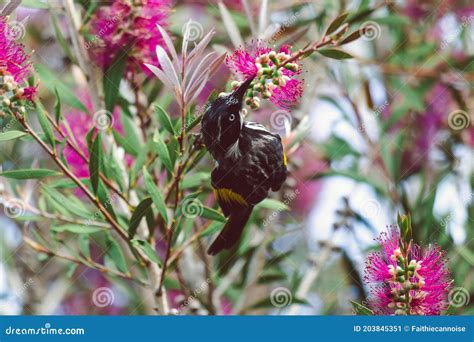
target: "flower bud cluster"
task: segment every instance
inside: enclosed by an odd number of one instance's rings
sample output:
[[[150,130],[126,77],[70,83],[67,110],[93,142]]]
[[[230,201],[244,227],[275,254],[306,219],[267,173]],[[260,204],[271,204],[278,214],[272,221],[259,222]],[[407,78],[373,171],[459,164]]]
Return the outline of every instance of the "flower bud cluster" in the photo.
[[[253,109],[258,109],[260,106],[261,98],[266,99],[271,98],[276,88],[285,86],[287,82],[290,78],[282,72],[282,68],[295,72],[299,72],[299,67],[297,63],[287,63],[283,66],[280,66],[284,61],[290,58],[289,53],[281,52],[270,51],[261,55],[256,58],[255,63],[257,70],[256,76],[250,85],[244,102]],[[234,82],[233,86],[237,87],[240,83]]]
[[[15,81],[14,77],[5,70],[5,68],[0,68],[0,109],[1,107],[0,115],[5,115],[5,113],[12,113],[22,115],[26,114],[27,106],[29,105],[29,101],[33,95],[35,91],[35,89],[31,87],[22,87],[19,83]]]
[[[388,265],[388,272],[391,276],[390,282],[391,284],[391,289],[392,301],[388,305],[389,308],[396,309],[395,314],[407,314],[409,309],[409,305],[414,295],[421,291],[425,284],[425,280],[420,276],[418,272],[422,267],[422,262],[420,259],[419,261],[412,259],[407,263],[403,254],[399,248],[396,248],[390,258],[391,260],[396,261],[396,266],[392,265]]]

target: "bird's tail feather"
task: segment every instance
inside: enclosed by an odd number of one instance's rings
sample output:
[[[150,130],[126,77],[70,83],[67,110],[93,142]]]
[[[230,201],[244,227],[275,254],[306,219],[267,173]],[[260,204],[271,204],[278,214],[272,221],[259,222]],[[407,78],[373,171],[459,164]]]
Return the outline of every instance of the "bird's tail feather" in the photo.
[[[254,207],[247,207],[242,210],[236,211],[231,213],[227,222],[221,232],[208,249],[207,253],[211,255],[215,255],[225,249],[229,249],[237,243],[240,237]]]

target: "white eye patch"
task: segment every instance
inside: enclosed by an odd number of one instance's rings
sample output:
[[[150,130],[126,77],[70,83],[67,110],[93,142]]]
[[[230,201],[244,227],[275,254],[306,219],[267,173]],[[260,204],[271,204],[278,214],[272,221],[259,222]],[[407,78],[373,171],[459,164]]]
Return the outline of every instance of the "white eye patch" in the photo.
[[[234,121],[235,119],[235,115],[234,114],[230,114],[229,119],[229,121]]]

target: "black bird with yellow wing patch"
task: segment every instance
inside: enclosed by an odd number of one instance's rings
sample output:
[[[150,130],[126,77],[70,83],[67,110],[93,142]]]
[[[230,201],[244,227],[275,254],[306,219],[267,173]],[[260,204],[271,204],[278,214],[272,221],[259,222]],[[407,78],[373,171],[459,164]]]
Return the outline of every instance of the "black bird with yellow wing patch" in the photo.
[[[255,205],[268,197],[269,190],[277,191],[285,181],[287,176],[286,159],[279,135],[268,131],[263,125],[257,123],[244,121],[241,114],[243,97],[253,79],[249,79],[243,83],[233,92],[219,97],[209,105],[202,119],[201,129],[204,145],[216,161],[216,165],[211,175],[212,186],[217,200],[224,214],[228,219],[222,231],[207,251],[210,255],[215,255],[224,249],[228,249],[237,243]]]

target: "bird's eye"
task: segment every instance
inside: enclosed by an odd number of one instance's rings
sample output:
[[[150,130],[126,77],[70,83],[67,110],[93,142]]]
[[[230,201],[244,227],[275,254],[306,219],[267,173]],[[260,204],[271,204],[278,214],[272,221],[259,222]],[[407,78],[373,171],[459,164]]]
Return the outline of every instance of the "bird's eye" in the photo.
[[[236,120],[235,119],[235,115],[233,114],[232,114],[229,116],[229,120],[232,121]]]

